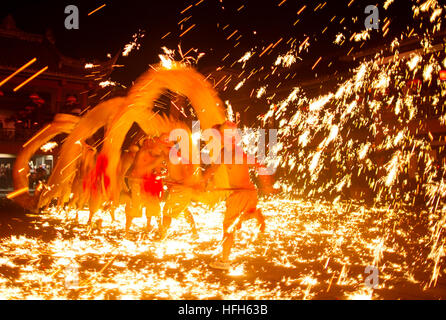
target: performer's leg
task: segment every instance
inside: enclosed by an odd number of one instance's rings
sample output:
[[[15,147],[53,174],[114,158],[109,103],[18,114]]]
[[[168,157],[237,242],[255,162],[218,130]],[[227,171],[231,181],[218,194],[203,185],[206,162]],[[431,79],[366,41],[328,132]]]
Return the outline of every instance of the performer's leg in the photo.
[[[191,230],[194,238],[198,238],[198,233],[197,231],[195,222],[193,216],[189,210],[190,209],[186,209],[184,212],[185,217],[187,221],[191,227]]]
[[[147,213],[148,208],[146,208],[146,232],[151,232],[153,228],[152,227],[151,223],[152,219],[152,216],[148,214]]]
[[[85,205],[87,202],[88,198],[90,194],[89,190],[84,190],[77,196],[76,205],[78,209],[83,209]]]
[[[260,209],[254,209],[256,210],[251,210],[248,212],[243,214],[241,220],[240,218],[239,226],[240,226],[242,222],[248,220],[252,219],[256,219],[260,229],[260,233],[261,231],[263,233],[265,230],[265,219]]]
[[[263,233],[265,232],[266,223],[265,222],[265,218],[261,210],[259,209],[258,209],[254,212],[256,212],[255,217],[257,219],[257,223],[258,223],[260,228],[260,232]]]
[[[171,217],[165,214],[163,214],[162,221],[161,235],[161,239],[165,239],[167,237],[168,231],[170,227],[172,219]]]
[[[234,234],[244,219],[243,214],[245,212],[256,212],[257,197],[257,193],[249,191],[250,192],[234,192],[226,199],[226,210],[223,223],[222,255],[221,260],[211,264],[211,267],[222,269],[229,269],[230,265],[229,260],[231,251],[234,241]],[[256,216],[260,218],[260,216],[257,212]]]
[[[222,248],[222,262],[227,263],[229,263],[229,259],[231,250],[234,242],[234,233],[224,233]]]
[[[152,218],[153,217],[157,219],[161,216],[161,211],[160,202],[158,198],[154,197],[151,197],[147,199],[146,208],[146,221],[147,219],[146,231],[149,232],[152,230],[151,222]],[[161,225],[158,225],[158,229],[159,227]]]
[[[156,218],[157,228],[157,233],[160,235],[162,232],[162,218],[161,216]]]
[[[135,182],[131,183],[131,205],[126,207],[126,224],[125,231],[128,232],[131,226],[133,218],[136,217],[140,217],[141,215],[142,207],[140,190],[140,186],[138,182]],[[129,207],[129,210],[127,210],[127,207]]]
[[[57,201],[57,205],[60,206],[65,206],[65,204],[69,201],[69,197],[71,192],[69,188],[72,187],[69,185],[64,187],[62,192],[59,196]]]
[[[220,261],[215,261],[210,263],[210,267],[218,269],[227,270],[231,267],[229,259],[231,251],[234,241],[234,232],[232,227],[231,227],[234,223],[235,217],[231,213],[231,208],[227,208],[223,224],[223,230],[222,251],[222,255]]]
[[[163,211],[163,215],[161,235],[161,239],[165,239],[167,237],[170,226],[173,218],[178,218],[183,211],[187,208],[191,201],[191,194],[188,189],[184,188],[172,188],[169,192]]]
[[[79,209],[77,205],[77,200],[78,202],[77,195],[77,189],[76,191],[73,187],[73,196],[70,200],[69,198],[68,205],[67,203],[68,208],[73,209]]]
[[[125,212],[126,214],[125,229],[126,234],[130,229],[132,223],[133,217],[133,209],[131,205],[126,205]]]
[[[105,210],[109,211],[111,218],[112,222],[116,221],[115,220],[115,217],[114,212],[115,208],[112,202],[108,202],[104,207],[104,211]]]
[[[112,204],[110,208],[110,214],[112,222],[115,222],[115,208]]]
[[[95,213],[99,210],[102,196],[98,194],[93,194],[90,196],[89,203],[89,217],[88,224],[90,224],[92,223],[92,219]]]
[[[126,222],[126,226],[125,230],[127,231],[127,220],[128,220],[131,213],[132,208],[131,207],[132,203],[131,196],[129,192],[122,192],[120,198],[121,198],[120,201],[124,203],[125,203],[125,210]],[[130,224],[131,226],[131,221]]]

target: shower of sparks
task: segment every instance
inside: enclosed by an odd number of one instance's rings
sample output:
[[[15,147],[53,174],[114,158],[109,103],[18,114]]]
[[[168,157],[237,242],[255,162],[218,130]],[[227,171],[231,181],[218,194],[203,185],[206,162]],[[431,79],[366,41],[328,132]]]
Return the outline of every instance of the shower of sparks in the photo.
[[[267,219],[267,228],[264,236],[257,233],[249,221],[236,234],[237,241],[232,256],[234,263],[228,272],[212,270],[208,265],[219,252],[223,204],[213,209],[197,206],[191,208],[198,224],[199,240],[191,240],[188,226],[184,220],[175,221],[170,238],[162,242],[155,240],[154,234],[144,231],[145,219],[137,219],[129,236],[124,236],[124,215],[122,207],[116,210],[116,221],[112,223],[108,212],[99,212],[91,228],[87,226],[88,212],[81,210],[77,212],[52,209],[39,216],[29,214],[32,234],[42,234],[43,238],[25,234],[6,236],[0,244],[0,298],[5,299],[62,299],[67,298],[90,299],[207,299],[212,298],[235,299],[311,299],[318,298],[363,299],[405,298],[408,288],[423,297],[445,298],[444,293],[434,288],[422,291],[429,280],[430,270],[427,260],[429,253],[429,236],[420,229],[415,230],[410,222],[432,219],[427,211],[415,214],[403,209],[373,208],[347,203],[334,204],[281,199],[261,201],[260,205]],[[379,287],[373,290],[364,285],[365,268],[371,264],[379,267]],[[74,265],[78,271],[78,286],[66,288],[66,278]],[[439,269],[440,275],[444,277],[445,269]],[[11,278],[11,272],[17,276]]]
[[[446,67],[444,51],[431,44],[430,33],[420,37],[421,49],[406,55],[400,51],[400,42],[416,35],[413,27],[391,43],[391,56],[378,55],[364,60],[339,82],[335,90],[310,98],[296,82],[286,98],[277,98],[272,85],[264,83],[268,77],[279,76],[276,89],[284,78],[295,78],[290,70],[304,58],[314,72],[332,62],[320,54],[304,57],[320,39],[305,34],[295,38],[264,41],[261,45],[244,49],[238,56],[223,51],[222,61],[242,64],[243,71],[237,76],[224,75],[213,78],[215,88],[221,83],[226,90],[242,91],[248,87],[254,97],[267,101],[270,109],[258,119],[264,126],[272,119],[278,129],[278,158],[274,160],[280,165],[276,187],[292,198],[325,199],[308,201],[279,198],[261,201],[259,205],[267,217],[267,234],[259,235],[248,221],[239,233],[232,257],[235,265],[227,272],[211,270],[208,265],[219,252],[223,205],[212,209],[196,205],[190,209],[195,215],[200,236],[199,240],[191,240],[185,221],[175,221],[170,238],[162,242],[155,240],[154,234],[143,232],[144,219],[136,219],[134,231],[126,238],[123,231],[124,215],[122,207],[116,210],[117,222],[111,222],[108,212],[100,212],[91,227],[86,225],[88,211],[68,211],[55,207],[38,216],[29,215],[34,230],[48,239],[26,234],[5,236],[0,243],[0,297],[5,299],[40,298],[122,299],[139,298],[201,299],[212,298],[235,299],[391,299],[417,297],[444,298],[446,242],[446,179],[443,173],[446,165],[436,163],[431,144],[445,139],[431,132],[421,135],[420,101],[443,108],[446,95],[445,83],[438,80],[437,74]],[[345,28],[329,40],[355,58],[356,50],[374,36],[372,31],[350,31]],[[425,29],[433,33],[440,31],[445,8],[436,0],[425,0],[412,6],[414,18],[427,14],[431,26]],[[373,290],[364,285],[366,266],[376,266],[379,271],[379,287]],[[162,68],[176,68],[175,51],[164,48],[160,59]],[[65,287],[67,265],[78,270],[79,284],[74,290]],[[221,24],[225,39],[235,41],[240,38],[242,28]],[[250,69],[250,64],[273,55],[277,50],[277,55],[270,66]],[[300,17],[320,11],[326,4],[319,3],[312,11],[304,5],[296,13]],[[195,8],[191,5],[181,11],[181,30]],[[427,200],[427,209],[414,208],[415,203],[424,192]],[[389,18],[382,22],[382,37],[386,36],[393,25]],[[135,40],[124,48],[123,56],[139,46]],[[227,116],[232,119],[236,110],[227,99]],[[258,87],[250,82],[263,70],[272,70],[259,78]],[[347,18],[333,16],[329,23],[342,24]],[[179,34],[180,39],[197,25],[193,24]],[[386,11],[395,0],[386,0],[383,7]],[[7,195],[14,197],[26,192],[27,188]],[[423,97],[419,92],[427,88],[433,92]],[[348,200],[349,196],[358,199],[368,198],[369,202]],[[182,56],[181,64],[196,61]],[[277,3],[278,7],[290,5],[284,0]],[[107,79],[101,86],[115,84]],[[321,35],[327,30],[327,24],[321,28]],[[348,8],[354,4],[352,0],[345,4]],[[446,114],[440,120],[446,122]]]
[[[132,36],[132,42],[129,43],[125,45],[124,50],[123,48],[122,56],[128,56],[131,51],[135,49],[138,50],[139,50],[141,46],[140,43],[141,39],[144,38],[145,34],[143,31],[140,30]]]
[[[444,104],[446,93],[445,85],[437,76],[443,67],[444,54],[433,46],[426,37],[420,41],[422,48],[409,56],[399,54],[399,38],[392,42],[393,57],[376,56],[370,60],[364,60],[353,72],[351,77],[343,80],[334,91],[313,99],[307,98],[301,89],[297,95],[294,90],[286,100],[271,104],[270,110],[260,118],[265,125],[271,118],[279,123],[279,139],[283,144],[279,162],[286,173],[281,183],[276,183],[285,192],[294,189],[299,196],[330,197],[335,203],[345,196],[373,198],[375,204],[388,203],[390,208],[399,208],[406,205],[413,205],[422,192],[427,193],[429,208],[434,213],[430,222],[430,253],[427,262],[431,267],[431,278],[428,287],[435,283],[444,264],[445,248],[444,231],[444,213],[441,209],[446,195],[442,164],[437,166],[432,151],[431,143],[440,138],[427,131],[428,141],[420,135],[420,129],[414,130],[422,117],[420,113],[420,89],[430,87],[428,102],[435,106]],[[431,11],[430,21],[437,25],[441,23],[439,12],[443,10],[436,1],[426,1],[418,7],[414,6],[414,15]],[[352,34],[349,41],[366,41],[370,35],[368,31]],[[340,33],[336,36],[335,44],[342,45],[347,37]],[[313,65],[312,70],[321,62],[321,56]],[[390,19],[383,26],[389,29]],[[397,117],[397,123],[388,120]]]
[[[275,62],[275,65],[281,65],[284,67],[289,67],[297,61],[296,57],[293,51],[290,51],[285,54],[286,55],[280,56],[278,56]]]

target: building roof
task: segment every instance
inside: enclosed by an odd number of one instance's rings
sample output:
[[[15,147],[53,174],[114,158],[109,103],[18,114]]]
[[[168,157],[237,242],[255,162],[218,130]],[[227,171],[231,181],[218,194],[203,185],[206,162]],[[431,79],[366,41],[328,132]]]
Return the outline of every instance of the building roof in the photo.
[[[113,67],[119,55],[119,51],[114,57],[107,61],[96,61],[81,59],[76,59],[65,56],[57,48],[51,31],[47,31],[45,35],[34,34],[25,32],[16,27],[14,19],[10,15],[5,18],[0,26],[0,47],[5,49],[0,57],[0,70],[7,70],[15,71],[33,58],[38,60],[25,70],[31,72],[36,72],[48,65],[48,69],[45,73],[46,75],[59,76],[65,78],[75,78],[79,80],[83,80],[90,81],[94,80],[101,81],[107,78],[113,70]],[[92,63],[94,67],[86,69],[85,67],[86,63]]]

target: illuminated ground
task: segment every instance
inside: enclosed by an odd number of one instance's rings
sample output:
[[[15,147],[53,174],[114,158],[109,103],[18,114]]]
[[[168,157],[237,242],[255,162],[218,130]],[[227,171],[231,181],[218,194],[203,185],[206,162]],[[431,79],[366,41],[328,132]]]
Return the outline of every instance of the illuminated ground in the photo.
[[[427,229],[428,213],[418,210],[398,213],[384,208],[371,210],[361,206],[342,204],[332,205],[299,201],[277,200],[260,203],[268,222],[266,234],[261,238],[255,239],[254,223],[248,223],[238,235],[238,241],[233,253],[234,267],[230,272],[211,270],[207,264],[218,254],[223,206],[211,211],[198,207],[193,207],[200,235],[200,240],[191,240],[183,220],[175,223],[172,236],[165,242],[153,241],[154,235],[142,232],[144,220],[137,221],[129,240],[123,238],[123,213],[117,213],[117,222],[111,224],[109,214],[101,214],[103,228],[90,230],[85,225],[88,213],[80,211],[79,224],[74,219],[74,212],[52,212],[38,217],[4,207],[0,222],[0,299],[21,299],[25,298],[54,299],[78,298],[83,299],[205,299],[211,298],[236,299],[348,299],[361,298],[384,299],[446,299],[446,282],[444,258],[440,258],[439,275],[436,286],[427,287],[431,279],[434,261],[428,259],[430,233]],[[372,291],[364,285],[365,267],[374,264],[379,266],[379,287]],[[77,264],[79,281],[66,282],[66,276],[75,274]]]

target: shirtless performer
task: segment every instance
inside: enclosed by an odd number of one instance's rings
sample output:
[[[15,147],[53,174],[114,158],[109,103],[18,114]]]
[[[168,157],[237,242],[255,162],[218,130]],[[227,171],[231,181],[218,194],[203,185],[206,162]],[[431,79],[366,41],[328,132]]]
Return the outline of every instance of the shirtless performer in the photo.
[[[121,198],[124,193],[125,195],[126,196],[130,196],[130,190],[126,182],[126,180],[127,174],[132,165],[139,150],[139,148],[136,144],[132,144],[121,156],[121,160],[118,167],[118,172],[120,172],[120,182]]]
[[[258,197],[256,188],[251,179],[249,173],[250,166],[254,166],[258,168],[260,164],[248,164],[248,157],[241,149],[240,152],[243,156],[243,163],[236,165],[236,154],[233,150],[241,147],[235,146],[236,125],[227,121],[224,124],[213,127],[218,130],[221,136],[223,147],[220,152],[221,162],[224,162],[224,153],[231,152],[232,163],[222,163],[227,169],[231,193],[226,200],[226,211],[224,215],[223,228],[222,256],[220,260],[211,263],[210,266],[214,268],[226,270],[230,268],[229,256],[234,242],[234,233],[241,225],[243,221],[253,218],[257,220],[261,232],[264,232],[265,228],[264,216],[257,207]],[[214,163],[204,174],[204,180],[208,181],[216,171],[220,165]],[[230,150],[227,149],[228,145],[227,139],[232,146]],[[228,138],[228,131],[231,133]]]
[[[198,238],[198,235],[194,219],[188,208],[197,195],[197,185],[201,183],[200,178],[200,168],[191,164],[185,164],[181,163],[177,164],[173,164],[169,159],[169,153],[174,144],[169,139],[169,134],[164,134],[157,140],[159,145],[163,147],[163,152],[166,159],[167,167],[168,171],[169,191],[163,210],[163,215],[161,239],[165,239],[168,235],[168,231],[171,224],[172,218],[178,219],[182,213],[191,227],[192,235],[194,239]]]
[[[106,157],[102,155],[98,155],[96,160],[96,164],[92,168],[89,173],[85,178],[83,184],[84,189],[88,194],[89,219],[87,224],[91,225],[94,214],[104,205],[105,193],[109,183],[108,177],[104,175],[108,162]],[[109,210],[113,222],[114,220],[114,210]]]
[[[86,179],[88,175],[93,169],[95,165],[96,149],[85,142],[81,140],[82,150],[81,161],[80,161],[72,189],[73,197],[69,203],[69,207],[77,209],[83,209],[85,205],[88,201],[90,196],[90,191],[86,187]],[[77,210],[76,210],[76,221],[78,218]]]
[[[157,219],[159,229],[161,225],[161,212],[160,203],[163,193],[163,183],[160,176],[164,158],[161,150],[154,141],[147,138],[143,142],[141,148],[136,154],[133,164],[129,170],[128,180],[131,194],[131,201],[126,204],[126,232],[129,231],[133,218],[142,216],[142,208],[146,208],[147,228],[149,232],[152,216]]]

